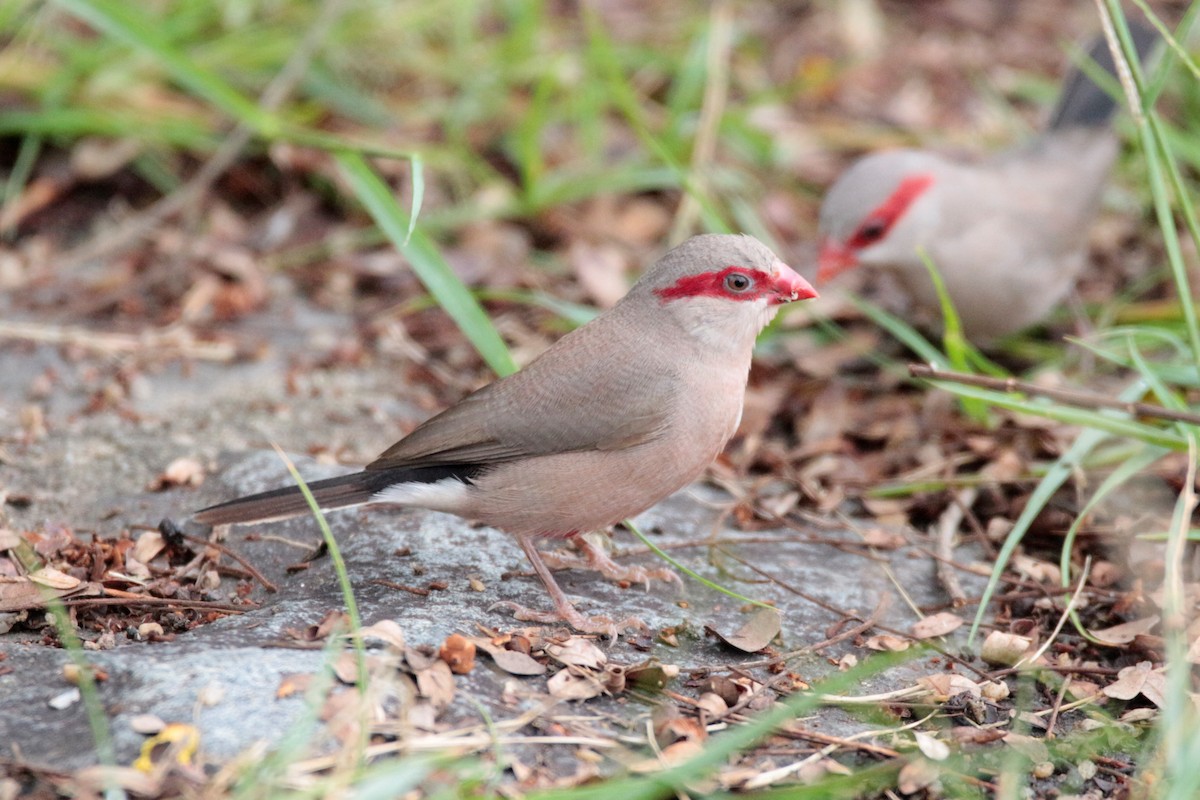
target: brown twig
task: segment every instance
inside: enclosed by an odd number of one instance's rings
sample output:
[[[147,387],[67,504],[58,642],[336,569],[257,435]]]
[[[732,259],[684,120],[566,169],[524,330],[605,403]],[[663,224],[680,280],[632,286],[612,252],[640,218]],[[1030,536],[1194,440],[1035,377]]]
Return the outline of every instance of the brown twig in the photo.
[[[197,610],[207,610],[235,614],[242,614],[251,609],[211,601],[191,600],[183,600],[175,598],[164,598],[140,596],[130,596],[126,592],[118,596],[65,599],[61,602],[66,606],[71,607],[116,605],[125,606],[138,605],[176,607]]]
[[[273,593],[278,592],[278,587],[269,580],[248,561],[229,548],[215,541],[190,535],[176,529],[172,535],[177,535],[184,539],[200,546],[213,548],[237,562],[258,581],[262,584],[267,591]]]
[[[978,495],[978,490],[975,486],[960,490],[939,518],[937,526],[936,549],[939,558],[935,559],[935,570],[938,580],[949,595],[953,607],[957,609],[967,605],[968,599],[955,571],[949,564],[953,559],[954,539],[967,511],[974,503]]]
[[[908,368],[912,377],[955,383],[1009,393],[1019,393],[1044,397],[1073,406],[1084,408],[1120,410],[1134,417],[1147,417],[1200,425],[1200,414],[1167,408],[1160,405],[1136,402],[1128,402],[1100,394],[1043,387],[1013,378],[1002,379],[942,370],[924,364],[910,364]]]

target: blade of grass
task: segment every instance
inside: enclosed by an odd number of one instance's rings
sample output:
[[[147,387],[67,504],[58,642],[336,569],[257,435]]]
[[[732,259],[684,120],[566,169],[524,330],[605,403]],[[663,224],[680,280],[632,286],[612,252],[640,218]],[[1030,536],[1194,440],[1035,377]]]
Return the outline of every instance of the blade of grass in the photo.
[[[1060,564],[1061,584],[1064,589],[1069,589],[1073,581],[1071,566],[1071,557],[1078,532],[1084,522],[1091,514],[1109,495],[1170,451],[1163,448],[1147,447],[1123,462],[1101,482],[1087,502],[1078,512],[1065,534],[1060,553]],[[1081,636],[1093,642],[1098,642],[1087,630],[1078,615],[1078,609],[1071,609],[1070,616],[1072,623]]]
[[[740,594],[724,587],[700,575],[682,564],[656,545],[638,529],[638,527],[629,520],[625,520],[621,524],[633,533],[646,546],[656,555],[677,570],[687,575],[708,588],[736,599],[742,602],[765,608],[776,610],[775,606]]]
[[[405,257],[424,286],[459,327],[487,364],[497,375],[504,376],[516,371],[516,366],[507,347],[485,312],[441,255],[434,243],[418,229],[410,230],[410,221],[395,200],[390,189],[358,153],[343,152],[336,155],[337,162],[359,200],[393,244]]]
[[[1082,463],[1087,454],[1109,435],[1103,430],[1085,430],[1076,439],[1069,449],[1054,462],[1028,500],[1025,507],[1006,537],[982,596],[968,636],[968,644],[973,643],[990,601],[996,590],[1007,564],[1034,520],[1055,493],[1070,477]],[[1140,396],[1145,391],[1145,384],[1137,380],[1120,394],[1122,400],[1132,400]]]
[[[916,354],[923,361],[933,365],[940,369],[950,369],[950,363],[947,357],[935,347],[913,327],[899,317],[864,299],[852,294],[846,294],[849,301],[875,324],[886,331]]]
[[[684,791],[688,783],[710,774],[735,754],[744,752],[782,725],[808,713],[822,704],[824,695],[840,695],[888,669],[921,656],[922,648],[915,652],[874,654],[846,672],[835,674],[816,683],[810,691],[796,694],[781,701],[746,724],[728,730],[708,741],[702,752],[678,765],[660,772],[617,779],[591,785],[527,794],[527,800],[610,800],[615,797],[624,800],[655,800],[674,796],[677,791]]]
[[[938,297],[943,323],[942,347],[947,357],[956,370],[964,372],[971,372],[971,361],[968,357],[968,350],[975,350],[964,335],[959,315],[947,290],[943,279],[936,265],[924,248],[919,248],[918,253],[926,269]],[[960,398],[963,411],[971,419],[979,423],[984,423],[988,420],[987,406],[976,399]],[[976,353],[977,360],[983,358]]]
[[[1200,241],[1200,224],[1177,166],[1162,123],[1153,107],[1146,107],[1142,99],[1145,81],[1119,0],[1096,0],[1106,34],[1110,34],[1110,46],[1116,46],[1127,70],[1118,71],[1133,115],[1144,160],[1154,206],[1177,294],[1182,298],[1192,297],[1171,201],[1166,183],[1169,179],[1183,221],[1194,241]],[[1182,306],[1196,373],[1200,379],[1200,322],[1194,304],[1185,302]],[[1173,51],[1168,50],[1163,58],[1173,58]],[[1187,30],[1180,34],[1186,38]]]
[[[197,96],[204,99],[230,116],[252,126],[257,131],[265,135],[277,132],[279,127],[275,116],[262,111],[256,103],[246,98],[218,77],[200,67],[163,38],[153,16],[145,13],[138,5],[111,0],[56,0],[57,3],[101,32],[153,57],[168,73],[171,77]]]
[[[1146,424],[1124,418],[1110,411],[1093,411],[1040,400],[1019,400],[1003,393],[957,384],[929,381],[957,395],[965,395],[978,398],[992,405],[1019,413],[1028,414],[1072,425],[1091,428],[1116,436],[1130,437],[1149,444],[1181,450],[1186,448],[1186,441],[1174,430]]]

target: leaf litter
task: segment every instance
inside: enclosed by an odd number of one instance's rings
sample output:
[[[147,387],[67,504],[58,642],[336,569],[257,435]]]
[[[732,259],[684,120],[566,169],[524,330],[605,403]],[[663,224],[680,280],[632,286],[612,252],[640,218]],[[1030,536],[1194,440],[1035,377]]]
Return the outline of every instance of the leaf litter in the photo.
[[[46,267],[70,252],[57,219],[107,214],[90,192],[138,207],[148,200],[146,187],[128,189],[138,150],[126,140],[80,142],[67,155],[66,170],[37,170],[7,220],[19,233],[0,250],[0,277],[14,307],[37,324],[0,330],[7,341],[51,342],[76,363],[86,363],[86,401],[72,413],[137,421],[141,373],[188,360],[254,360],[268,344],[250,325],[268,310],[281,283],[328,311],[347,310],[354,331],[315,339],[288,375],[299,394],[308,372],[356,365],[390,351],[406,354],[401,382],[428,411],[445,405],[485,379],[482,365],[440,313],[419,306],[421,291],[400,258],[379,249],[331,245],[361,235],[362,219],[335,214],[301,184],[338,182],[327,156],[292,146],[273,147],[262,163],[243,162],[196,204],[197,227],[169,218],[135,251],[83,272]],[[960,482],[979,486],[956,534],[991,552],[1028,502],[1035,468],[1062,453],[1071,433],[1036,419],[998,413],[992,426],[972,424],[947,402],[864,365],[867,355],[892,349],[877,331],[843,309],[846,337],[830,346],[815,347],[811,330],[793,315],[783,322],[789,333],[754,369],[744,428],[711,475],[739,491],[730,518],[748,533],[780,524],[808,525],[812,514],[851,513],[870,524],[860,543],[866,550],[896,551],[912,540],[926,547],[925,531],[961,500]],[[954,662],[948,657],[913,684],[951,712],[971,698],[1002,704],[1013,667],[1035,676],[1042,689],[1069,675],[1068,694],[1135,714],[1162,703],[1162,548],[1134,537],[1166,526],[1160,502],[1114,502],[1087,521],[1070,557],[1076,571],[1087,555],[1097,556],[1078,610],[1095,643],[1065,627],[1039,664],[1022,663],[1046,641],[1065,608],[1056,550],[1087,489],[1085,475],[1041,513],[1007,574],[980,654],[995,680],[938,673]],[[403,709],[414,726],[453,742],[460,734],[437,723],[475,670],[496,668],[512,678],[514,695],[586,706],[588,699],[652,691],[670,715],[654,733],[659,766],[697,751],[708,732],[700,720],[743,720],[787,694],[795,684],[735,669],[697,674],[650,662],[617,664],[586,637],[546,638],[545,631],[463,633],[439,643],[408,643],[400,627],[383,620],[358,632],[373,652],[368,670],[386,676],[371,719],[391,737],[404,732]],[[871,107],[873,118],[904,121],[921,130],[973,131],[976,85],[962,65],[988,56],[998,64],[1054,74],[1060,59],[1044,39],[1064,34],[1054,10],[1021,12],[992,43],[988,9],[929,8],[888,20],[917,30],[963,30],[936,55],[897,47],[838,76],[825,32],[841,19],[816,10],[811,33],[750,12],[744,24],[764,37],[772,57],[763,67],[783,84],[801,76],[812,84],[786,107],[753,117],[760,129],[803,133],[812,146],[789,151],[812,183],[827,183],[850,156],[841,129],[829,134],[829,114]],[[156,642],[257,605],[252,589],[258,580],[219,549],[150,529],[100,536],[61,524],[19,531],[0,528],[0,624],[58,639],[45,614],[51,597],[66,604],[88,647],[112,647],[118,634]],[[644,255],[658,247],[672,224],[675,194],[610,192],[514,220],[476,220],[458,231],[445,254],[462,278],[477,288],[518,290],[604,306],[617,300]],[[843,657],[921,649],[921,641],[955,643],[964,617],[946,609],[922,609],[921,619],[902,632],[873,626],[843,643]],[[32,383],[16,432],[1,444],[19,454],[52,432],[54,395],[65,391],[63,370],[48,369]],[[735,654],[761,654],[771,669],[791,669],[774,646],[787,631],[777,612],[760,608],[737,630],[708,631]],[[562,332],[561,318],[508,300],[490,303],[523,361]],[[811,210],[794,192],[774,190],[758,209],[790,252],[812,237]],[[923,757],[908,761],[899,784],[916,790],[937,780],[941,738],[920,730],[912,738]],[[183,454],[145,483],[153,492],[185,491],[205,480],[207,464]],[[318,645],[349,630],[344,614],[334,612],[306,629],[286,632],[296,645]],[[837,47],[867,53],[894,39],[860,19]],[[831,754],[860,752],[847,740],[792,775],[813,780],[838,768]],[[1146,259],[1145,252],[1123,252],[1128,237],[1108,229],[1103,262]],[[1168,457],[1148,471],[1147,478],[1178,488],[1183,466]],[[568,163],[580,154],[549,136],[547,162]],[[334,666],[340,683],[357,681],[357,663],[343,653]],[[318,456],[360,463],[374,455],[330,446]],[[516,765],[524,790],[550,784],[550,776]],[[313,680],[297,674],[279,685],[280,696],[306,692]],[[456,187],[430,185],[427,208],[444,207]],[[564,266],[563,275],[527,268],[533,254]],[[1009,733],[1004,740],[1035,760],[1044,752]],[[739,770],[770,774],[748,755],[721,779]],[[1103,295],[1113,276],[1101,273],[1084,289]],[[913,61],[923,66],[914,91],[902,85]],[[346,685],[329,690],[349,707],[358,700]],[[952,567],[966,572],[991,569],[988,558]],[[165,789],[128,778],[149,797]],[[102,787],[93,773],[79,773],[80,784]],[[500,173],[512,167],[499,152],[491,154]],[[600,14],[618,16],[620,4],[603,4]],[[886,710],[903,720],[910,710],[898,704]],[[483,202],[505,186],[482,187]],[[996,734],[974,728],[975,744]],[[597,771],[583,768],[573,779],[589,780]]]

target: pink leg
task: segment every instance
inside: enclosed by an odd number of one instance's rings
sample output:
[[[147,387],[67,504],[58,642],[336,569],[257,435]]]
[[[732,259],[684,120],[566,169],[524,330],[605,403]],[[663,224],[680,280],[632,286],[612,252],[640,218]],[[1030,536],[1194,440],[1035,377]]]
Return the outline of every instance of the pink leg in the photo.
[[[586,617],[574,607],[554,578],[531,539],[520,537],[519,541],[537,575],[544,585],[556,609],[551,612],[529,609],[511,601],[498,602],[491,608],[504,607],[514,612],[514,617],[519,620],[543,623],[565,622],[580,632],[603,634],[614,640],[623,629],[631,628],[644,631],[647,627],[643,621],[635,617],[629,617],[618,622],[604,616]]]
[[[655,579],[667,582],[682,583],[677,575],[668,568],[649,569],[638,566],[626,566],[617,563],[608,555],[604,548],[595,544],[582,534],[572,534],[569,538],[584,557],[573,557],[556,553],[541,553],[544,563],[552,569],[590,569],[598,572],[610,581],[644,584],[648,588],[651,580]]]

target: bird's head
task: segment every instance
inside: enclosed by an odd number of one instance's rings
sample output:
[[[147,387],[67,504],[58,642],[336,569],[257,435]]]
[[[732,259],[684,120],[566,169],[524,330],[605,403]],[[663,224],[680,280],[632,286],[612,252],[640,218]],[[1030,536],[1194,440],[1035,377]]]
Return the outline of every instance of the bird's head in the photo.
[[[840,273],[860,265],[922,268],[916,250],[926,242],[936,220],[936,157],[916,150],[897,150],[874,154],[857,161],[835,182],[826,195],[819,213],[820,241],[818,282],[826,281]]]
[[[674,316],[683,327],[707,342],[747,349],[782,304],[816,297],[817,293],[807,281],[784,263],[764,245],[750,236],[710,234],[692,237],[669,252],[645,274],[631,295],[650,296],[655,304]]]

